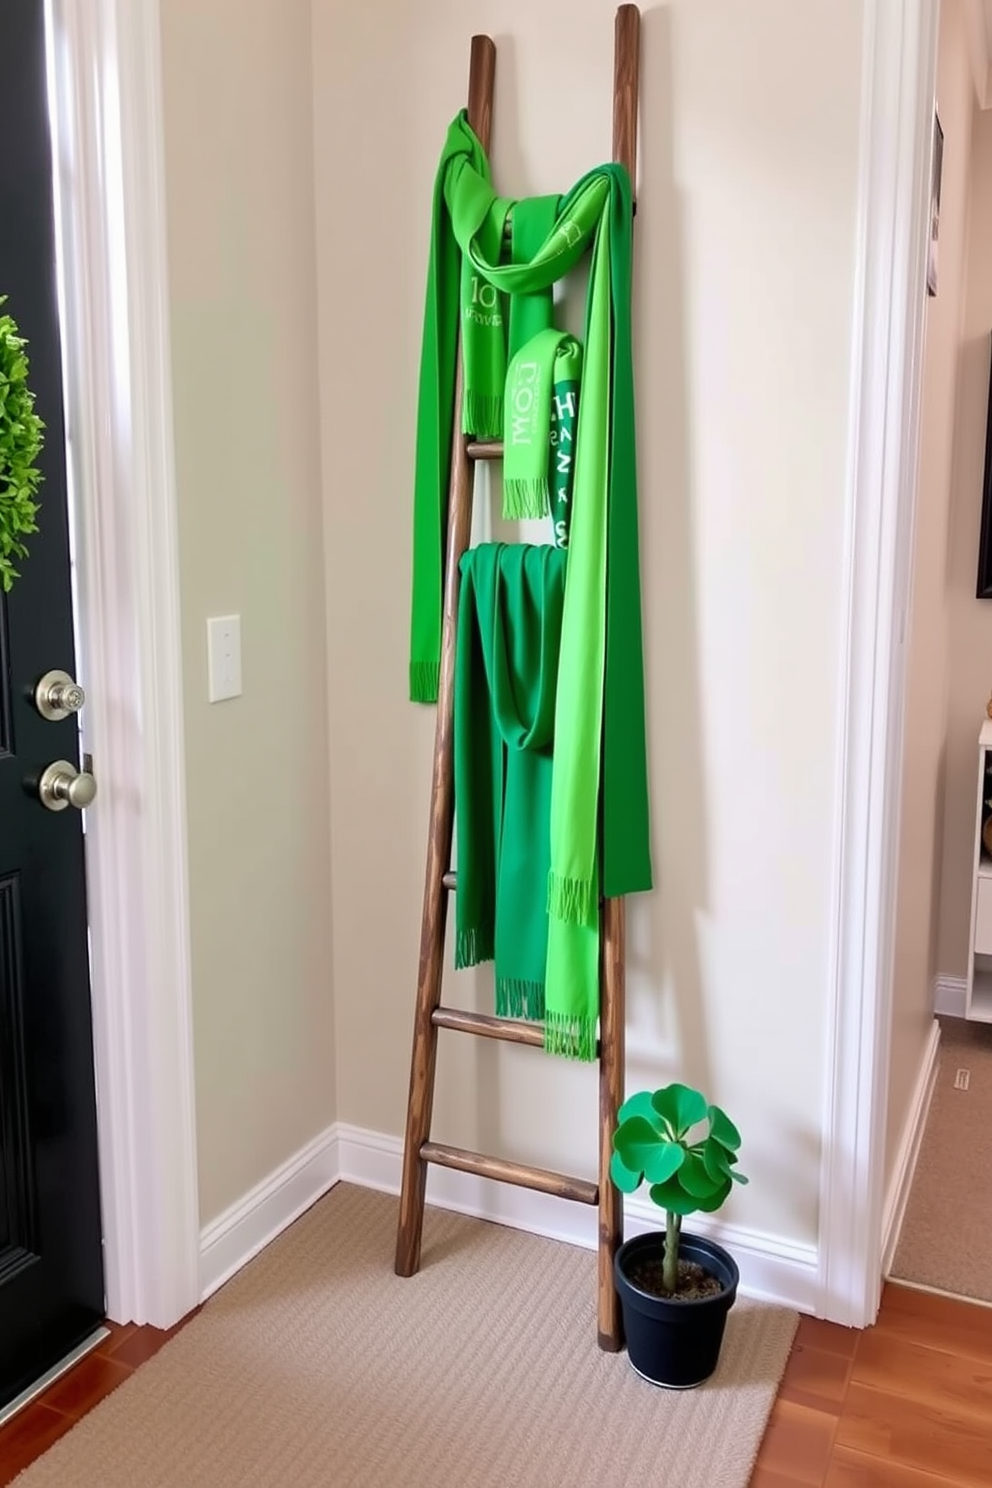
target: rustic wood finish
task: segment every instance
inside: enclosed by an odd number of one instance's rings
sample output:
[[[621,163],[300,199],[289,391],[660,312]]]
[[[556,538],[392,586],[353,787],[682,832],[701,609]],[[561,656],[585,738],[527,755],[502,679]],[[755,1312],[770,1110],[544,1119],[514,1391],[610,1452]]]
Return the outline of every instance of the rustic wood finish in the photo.
[[[453,755],[452,750],[454,649],[459,583],[459,562],[469,542],[472,507],[472,471],[458,416],[453,428],[449,492],[441,670],[437,710],[430,816],[417,996],[395,1264],[397,1274],[410,1277],[419,1268],[427,1165],[420,1151],[429,1133],[436,1071],[437,1031],[431,1016],[440,1002],[447,900],[443,879],[450,866],[453,825]],[[489,37],[477,34],[471,41],[468,118],[485,149],[489,149],[495,68],[495,45]],[[455,410],[461,409],[463,382],[459,351],[454,399]]]
[[[623,1213],[622,1198],[610,1176],[612,1137],[618,1110],[623,1100],[625,1065],[625,906],[622,898],[604,900],[601,911],[600,964],[601,1004],[600,1017],[601,1031],[599,1077],[599,1192],[597,1298],[598,1338],[601,1349],[613,1352],[619,1350],[624,1343],[621,1311],[613,1275],[614,1257],[623,1239]]]
[[[610,1177],[612,1135],[624,1096],[625,1054],[625,909],[623,899],[604,899],[600,916],[601,935],[601,1036],[599,1090],[599,1233],[597,1287],[598,1341],[602,1349],[615,1352],[623,1346],[622,1316],[613,1276],[614,1258],[623,1238],[623,1200]],[[640,21],[638,6],[627,3],[617,10],[615,27],[613,158],[626,167],[633,184],[636,170]]]
[[[468,444],[467,448],[470,459],[485,461],[502,459],[503,453],[503,440],[489,440],[487,441],[473,441]]]
[[[599,1199],[598,1186],[590,1181],[435,1142],[425,1142],[421,1153],[428,1162],[542,1192],[589,1205],[595,1205]]]
[[[618,8],[615,24],[614,102],[613,119],[613,159],[626,166],[631,180],[632,190],[636,190],[637,137],[638,124],[640,12],[636,5],[626,4]]]
[[[445,1146],[429,1141],[436,1067],[437,1029],[444,1028],[539,1047],[543,1046],[543,1027],[440,1006],[447,892],[456,890],[456,875],[449,870],[453,817],[452,742],[454,647],[460,559],[469,541],[472,500],[471,461],[502,458],[502,441],[467,441],[455,427],[450,485],[443,638],[417,1000],[395,1264],[396,1273],[409,1277],[419,1267],[427,1164],[432,1162],[599,1206],[597,1305],[599,1346],[614,1352],[622,1346],[622,1323],[613,1277],[613,1261],[623,1233],[622,1199],[609,1178],[612,1134],[623,1095],[625,1055],[624,901],[605,900],[601,909],[601,1013],[598,1184]],[[617,12],[615,27],[613,154],[634,178],[636,163],[640,15],[636,5],[622,5]],[[496,49],[487,37],[472,38],[468,118],[488,150]],[[460,356],[454,406],[459,409],[463,398]]]
[[[433,1013],[433,1021],[436,1027],[536,1047],[544,1047],[544,1023],[534,1023],[496,1017],[490,1015],[439,1006]]]

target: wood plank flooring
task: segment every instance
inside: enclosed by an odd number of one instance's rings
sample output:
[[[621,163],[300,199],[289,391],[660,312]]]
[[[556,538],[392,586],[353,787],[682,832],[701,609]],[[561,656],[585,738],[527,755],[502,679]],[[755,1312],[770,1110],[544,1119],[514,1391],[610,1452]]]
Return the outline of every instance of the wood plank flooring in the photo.
[[[988,1488],[992,1482],[992,1310],[888,1283],[876,1326],[860,1333],[808,1318],[802,1318],[754,1470],[750,1488],[799,1488]]]
[[[992,1485],[992,1310],[887,1284],[877,1325],[861,1333],[809,1318],[802,1318],[751,1481],[751,1488],[977,1488]],[[111,1325],[111,1336],[0,1430],[0,1484],[2,1488],[173,1336],[149,1327]]]
[[[110,1335],[0,1429],[0,1488],[4,1488],[94,1406],[158,1351],[177,1329],[165,1331],[146,1326],[108,1324]]]

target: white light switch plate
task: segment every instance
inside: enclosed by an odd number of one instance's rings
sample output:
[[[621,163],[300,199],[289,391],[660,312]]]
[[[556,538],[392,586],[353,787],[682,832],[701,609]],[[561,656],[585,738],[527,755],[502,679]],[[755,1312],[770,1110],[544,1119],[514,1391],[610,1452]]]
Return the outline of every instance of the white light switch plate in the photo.
[[[208,644],[208,701],[213,703],[239,696],[242,692],[240,615],[207,618]]]

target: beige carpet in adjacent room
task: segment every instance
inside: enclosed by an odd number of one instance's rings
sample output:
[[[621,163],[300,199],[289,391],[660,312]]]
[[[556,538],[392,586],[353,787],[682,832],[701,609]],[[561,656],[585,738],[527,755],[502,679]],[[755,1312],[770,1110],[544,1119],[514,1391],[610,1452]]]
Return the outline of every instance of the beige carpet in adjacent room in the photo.
[[[332,1488],[637,1488],[745,1488],[797,1324],[795,1313],[740,1298],[730,1315],[720,1367],[706,1385],[683,1394],[659,1390],[636,1377],[623,1355],[605,1355],[595,1345],[595,1257],[582,1249],[437,1210],[427,1210],[422,1271],[407,1281],[392,1273],[396,1199],[340,1184],[228,1284],[164,1348],[19,1477],[16,1488]]]
[[[992,1026],[942,1017],[938,1073],[906,1212],[890,1273],[891,1277],[972,1299],[992,1302],[992,1047]],[[954,1088],[958,1070],[968,1070],[968,1090]]]

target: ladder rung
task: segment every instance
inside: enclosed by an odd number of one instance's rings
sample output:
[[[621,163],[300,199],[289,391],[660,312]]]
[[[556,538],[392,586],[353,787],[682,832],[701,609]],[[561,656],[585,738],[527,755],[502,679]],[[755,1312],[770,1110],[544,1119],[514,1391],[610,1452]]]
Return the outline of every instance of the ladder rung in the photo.
[[[427,1141],[420,1147],[420,1157],[424,1161],[539,1191],[591,1205],[597,1205],[600,1193],[596,1183],[438,1143]]]
[[[432,1021],[435,1026],[492,1038],[544,1048],[544,1027],[542,1023],[525,1022],[452,1008],[437,1007],[432,1014]]]
[[[445,889],[452,892],[456,892],[457,888],[457,872],[454,870],[449,870],[442,875],[442,884]],[[601,906],[605,903],[604,897],[600,895],[599,902]]]
[[[502,440],[489,440],[487,441],[472,441],[467,444],[467,453],[469,458],[473,460],[496,460],[502,458],[504,447]]]

